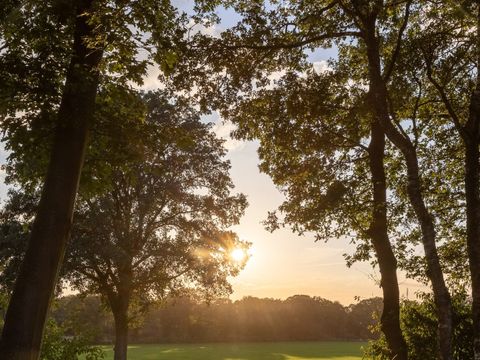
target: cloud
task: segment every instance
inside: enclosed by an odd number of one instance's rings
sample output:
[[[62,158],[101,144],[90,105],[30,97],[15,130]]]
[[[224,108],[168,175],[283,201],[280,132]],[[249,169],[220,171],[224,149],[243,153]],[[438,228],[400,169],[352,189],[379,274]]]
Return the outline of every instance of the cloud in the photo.
[[[220,26],[217,24],[209,24],[207,25],[195,22],[196,21],[192,18],[189,22],[188,26],[189,30],[189,35],[194,35],[198,33],[204,34],[212,37],[219,38],[221,34],[224,29]]]
[[[313,66],[314,70],[317,74],[320,74],[332,70],[332,68],[331,68],[326,60],[320,60],[322,61],[317,61],[313,62]]]
[[[231,138],[231,133],[236,129],[236,125],[228,121],[224,121],[219,118],[217,122],[213,125],[213,132],[220,138],[225,140],[224,147],[229,151],[234,151],[243,149],[245,146],[247,142]]]
[[[146,91],[154,90],[159,89],[163,89],[165,88],[165,84],[160,80],[159,79],[160,72],[159,65],[150,65],[147,70],[147,73],[143,80],[143,83],[139,88]]]

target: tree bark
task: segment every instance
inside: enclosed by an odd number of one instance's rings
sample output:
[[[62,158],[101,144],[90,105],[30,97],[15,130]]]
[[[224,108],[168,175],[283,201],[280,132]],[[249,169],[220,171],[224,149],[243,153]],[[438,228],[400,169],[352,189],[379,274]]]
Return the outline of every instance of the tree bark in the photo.
[[[467,247],[471,277],[472,291],[472,306],[474,349],[474,360],[480,360],[480,153],[479,149],[480,143],[480,36],[480,2],[477,1],[476,55],[476,67],[477,73],[476,88],[471,95],[469,109],[469,117],[463,129],[458,129],[465,146],[465,181],[466,213]]]
[[[381,328],[385,336],[390,352],[390,358],[397,360],[408,360],[408,355],[407,346],[403,337],[400,325],[400,301],[397,274],[397,262],[390,243],[388,233],[387,208],[386,190],[387,190],[385,171],[384,169],[385,135],[380,125],[377,121],[373,121],[371,129],[371,141],[368,148],[369,156],[369,162],[373,192],[373,206],[372,217],[369,232],[375,251],[378,262],[381,275],[381,285],[383,293],[383,310],[381,318]]]
[[[441,360],[452,360],[452,311],[451,298],[443,276],[436,245],[436,234],[433,219],[427,208],[423,198],[417,152],[409,138],[403,135],[392,122],[388,108],[388,98],[387,85],[382,76],[380,59],[379,42],[375,30],[375,20],[366,23],[366,28],[364,32],[364,40],[367,48],[370,94],[372,98],[373,111],[381,124],[388,138],[400,151],[404,157],[408,175],[407,193],[421,228],[423,245],[427,262],[427,274],[432,284],[438,319],[439,349],[439,355]]]
[[[114,360],[127,360],[128,334],[128,315],[131,295],[132,293],[132,279],[131,258],[129,258],[128,265],[120,268],[118,271],[118,284],[113,288],[108,289],[105,295],[110,305],[114,317],[115,325],[115,337]]]
[[[93,0],[84,0],[77,3],[72,57],[67,71],[64,91],[59,109],[54,141],[51,152],[50,161],[37,213],[28,246],[15,286],[7,312],[0,345],[0,359],[19,360],[29,360],[38,359],[46,317],[54,291],[71,227],[75,200],[85,153],[89,124],[92,117],[98,82],[98,73],[97,68],[102,56],[102,51],[87,47],[83,39],[94,32],[87,22],[85,12],[90,9]]]
[[[115,335],[114,356],[114,360],[127,360],[128,334],[128,317],[127,310],[118,309],[113,311],[114,316],[115,328]]]
[[[465,147],[465,177],[466,215],[467,245],[472,286],[472,302],[473,324],[474,346],[474,360],[480,360],[480,154],[479,150],[480,138],[480,90],[475,90],[471,97],[469,112],[469,118],[462,132],[461,132]]]

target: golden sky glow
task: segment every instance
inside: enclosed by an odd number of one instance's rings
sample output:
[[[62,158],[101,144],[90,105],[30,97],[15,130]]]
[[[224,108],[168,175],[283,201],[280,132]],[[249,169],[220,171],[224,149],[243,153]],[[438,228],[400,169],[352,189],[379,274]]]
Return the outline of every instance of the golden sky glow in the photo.
[[[230,142],[226,144],[229,151],[228,157],[232,163],[231,176],[236,187],[235,191],[244,193],[248,196],[249,206],[239,225],[233,228],[241,238],[252,243],[248,261],[243,271],[235,278],[231,279],[234,291],[230,298],[239,299],[248,295],[262,297],[284,298],[297,294],[319,296],[332,300],[337,300],[344,304],[353,303],[356,295],[362,298],[381,296],[381,290],[378,285],[379,273],[367,263],[358,263],[347,269],[343,254],[353,252],[353,247],[345,239],[333,239],[327,243],[314,241],[313,234],[300,237],[287,229],[281,229],[271,233],[265,230],[261,222],[267,217],[267,212],[273,210],[282,202],[283,196],[276,188],[268,176],[259,172],[258,167],[257,145],[252,142],[246,143]],[[401,296],[413,298],[416,291],[423,287],[399,273]],[[218,117],[214,115],[206,119],[217,123],[217,133],[222,136],[226,136],[225,126],[231,129],[231,125],[220,125]]]

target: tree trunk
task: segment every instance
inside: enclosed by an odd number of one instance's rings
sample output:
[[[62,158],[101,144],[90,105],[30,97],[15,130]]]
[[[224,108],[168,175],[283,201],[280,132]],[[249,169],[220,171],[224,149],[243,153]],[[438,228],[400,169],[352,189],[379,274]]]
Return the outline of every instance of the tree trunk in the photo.
[[[110,288],[105,294],[113,314],[115,323],[115,337],[114,360],[127,360],[128,332],[128,316],[131,293],[132,293],[132,269],[130,268],[131,260],[130,257],[128,265],[118,270],[118,284],[115,288]]]
[[[373,191],[373,212],[369,232],[375,251],[378,262],[381,275],[381,285],[383,293],[383,310],[381,320],[381,329],[385,335],[388,346],[390,350],[390,358],[397,360],[408,360],[408,355],[407,346],[403,337],[400,325],[400,303],[397,273],[397,262],[390,243],[388,235],[387,207],[386,194],[387,187],[384,167],[385,135],[379,123],[375,120],[372,124],[371,135],[371,141],[369,145],[369,162],[372,179]]]
[[[78,2],[72,56],[66,76],[65,88],[59,110],[56,131],[49,165],[40,202],[25,256],[15,286],[7,312],[0,345],[0,359],[17,360],[27,360],[38,359],[46,316],[56,284],[72,222],[73,210],[87,141],[88,125],[92,117],[98,81],[97,67],[102,57],[102,51],[86,47],[83,38],[92,34],[92,30],[83,15],[91,6],[92,0]]]
[[[472,302],[473,324],[474,346],[474,360],[480,360],[480,154],[479,150],[480,138],[480,90],[475,90],[470,101],[469,118],[464,128],[463,137],[465,148],[465,183],[466,205],[467,248],[468,252],[472,286]]]
[[[127,360],[128,333],[128,316],[127,314],[128,310],[123,311],[121,310],[114,311],[115,331],[114,360]]]
[[[477,72],[476,87],[470,98],[469,115],[468,119],[463,129],[458,129],[465,145],[465,178],[467,245],[472,288],[472,306],[474,349],[474,360],[480,360],[480,154],[479,150],[480,140],[480,33],[480,2],[477,1],[476,55],[476,68]]]
[[[445,283],[436,246],[436,234],[433,219],[426,206],[423,197],[421,186],[421,180],[416,150],[409,138],[403,135],[392,122],[390,116],[388,108],[387,84],[383,78],[381,71],[379,45],[378,39],[375,34],[375,21],[368,23],[364,38],[366,45],[368,58],[370,95],[372,99],[373,110],[390,141],[401,151],[406,163],[408,180],[407,187],[408,196],[421,228],[423,245],[427,262],[427,274],[432,284],[438,319],[439,349],[440,360],[452,360],[452,308],[450,295]]]

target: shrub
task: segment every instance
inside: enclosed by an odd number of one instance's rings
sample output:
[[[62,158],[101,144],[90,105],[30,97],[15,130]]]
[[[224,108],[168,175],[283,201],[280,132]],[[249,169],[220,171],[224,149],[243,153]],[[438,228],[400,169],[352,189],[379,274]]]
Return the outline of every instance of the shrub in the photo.
[[[401,305],[401,323],[402,329],[408,348],[410,359],[427,360],[437,360],[437,318],[435,310],[435,306],[431,294],[423,294],[418,301],[414,301],[404,300]],[[452,298],[454,314],[453,357],[456,360],[473,359],[473,332],[471,312],[471,304],[465,293],[457,294]],[[364,355],[366,359],[386,360],[390,359],[387,345],[384,336],[380,336],[378,340],[371,341],[365,350]],[[380,332],[379,325],[372,330],[375,332]]]

